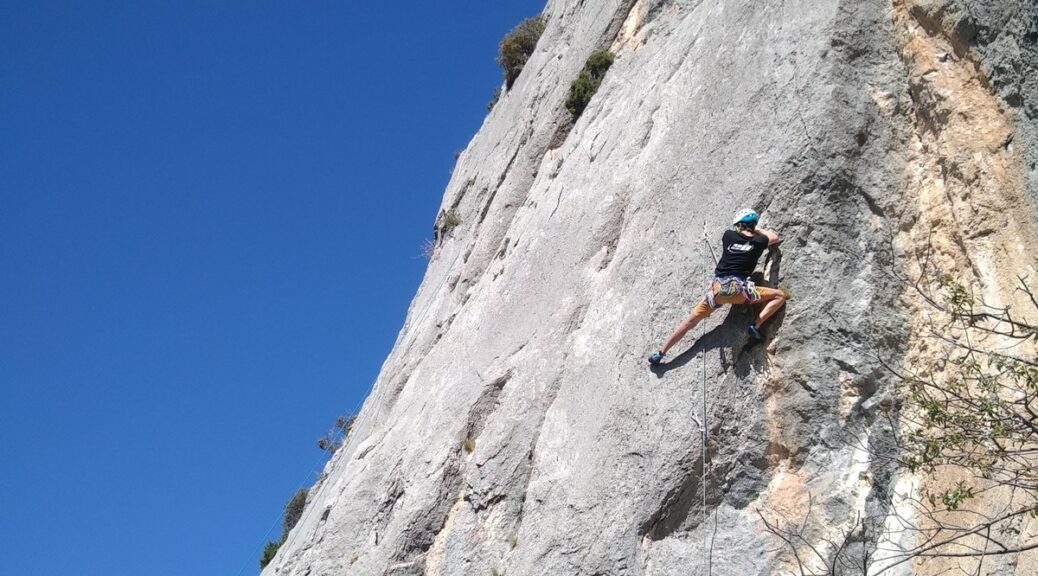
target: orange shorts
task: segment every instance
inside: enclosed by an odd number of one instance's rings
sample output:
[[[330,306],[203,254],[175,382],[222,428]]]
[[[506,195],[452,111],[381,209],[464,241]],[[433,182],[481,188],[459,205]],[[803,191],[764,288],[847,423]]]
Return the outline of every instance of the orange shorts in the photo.
[[[721,284],[715,279],[711,284],[710,289],[713,295],[713,299],[717,308],[727,304],[738,304],[750,302],[747,296],[743,291],[733,296],[723,296],[717,295]],[[770,288],[757,285],[755,289],[759,297],[752,302],[753,304],[770,301],[778,297],[784,296],[784,292],[778,289]],[[711,315],[715,308],[711,307],[709,302],[705,296],[697,304],[692,311],[692,315],[699,319],[703,319]]]

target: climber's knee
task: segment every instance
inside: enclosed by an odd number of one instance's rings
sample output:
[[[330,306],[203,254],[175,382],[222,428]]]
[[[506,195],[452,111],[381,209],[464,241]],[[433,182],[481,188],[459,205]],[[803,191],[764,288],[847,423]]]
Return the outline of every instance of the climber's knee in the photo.
[[[694,308],[692,312],[686,321],[691,321],[693,324],[712,315],[713,309],[704,297]]]
[[[783,305],[786,299],[787,290],[781,289],[777,289],[757,286],[757,290],[759,297],[758,302],[767,302],[765,303],[775,302],[775,306],[779,306]]]

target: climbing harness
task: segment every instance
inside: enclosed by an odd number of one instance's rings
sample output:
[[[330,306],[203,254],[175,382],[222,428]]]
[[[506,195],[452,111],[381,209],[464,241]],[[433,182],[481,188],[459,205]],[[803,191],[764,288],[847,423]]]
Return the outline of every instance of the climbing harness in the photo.
[[[744,291],[743,283],[739,278],[732,276],[719,278],[714,278],[713,282],[716,282],[717,287],[715,295],[729,297],[735,296]]]
[[[717,296],[729,298],[743,293],[750,304],[759,301],[761,297],[754,282],[748,278],[744,279],[737,276],[725,276],[723,277],[714,277],[710,282],[710,288],[707,293],[706,298],[707,302],[711,309],[716,309],[721,306],[716,301]]]

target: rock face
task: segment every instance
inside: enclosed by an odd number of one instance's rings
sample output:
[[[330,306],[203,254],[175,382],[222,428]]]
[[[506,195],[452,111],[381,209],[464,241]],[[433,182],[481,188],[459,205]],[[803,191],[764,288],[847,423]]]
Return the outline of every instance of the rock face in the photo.
[[[868,517],[879,524],[899,511],[896,494],[919,483],[870,451],[894,432],[877,413],[892,383],[880,360],[911,354],[917,313],[896,273],[926,245],[963,279],[1008,302],[1016,273],[1034,274],[1038,192],[1038,4],[1033,0],[740,0],[551,0],[544,11],[548,28],[515,85],[497,103],[459,161],[442,203],[462,220],[443,235],[393,350],[345,445],[310,494],[307,511],[263,576],[369,574],[769,575],[801,572],[764,520],[794,519],[802,526],[803,544],[829,558],[837,535]],[[702,294],[714,266],[713,253],[732,213],[753,206],[785,240],[765,265],[765,278],[792,290],[790,304],[767,325],[768,343],[748,348],[744,329],[753,312],[744,306],[721,309],[676,348],[663,369],[651,372],[644,361]],[[569,84],[593,51],[608,48],[617,56],[599,91],[575,124],[563,106]],[[883,537],[868,532],[847,544],[847,556],[882,567]],[[984,574],[1035,574],[1034,560],[1024,554],[988,560]],[[887,574],[934,574],[949,565],[889,562]],[[810,573],[862,574],[847,567],[831,569],[806,555]]]

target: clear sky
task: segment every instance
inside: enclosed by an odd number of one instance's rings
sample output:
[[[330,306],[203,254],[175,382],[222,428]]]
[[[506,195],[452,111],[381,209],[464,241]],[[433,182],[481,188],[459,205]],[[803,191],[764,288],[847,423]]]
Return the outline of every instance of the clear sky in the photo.
[[[419,249],[429,232],[455,157],[479,127],[501,73],[494,61],[498,40],[512,25],[542,9],[544,0],[453,0],[389,2],[49,2],[5,0],[0,7],[0,509],[0,567],[9,575],[224,575],[255,574],[263,535],[321,455],[314,442],[338,415],[359,404],[390,349],[426,266]]]

